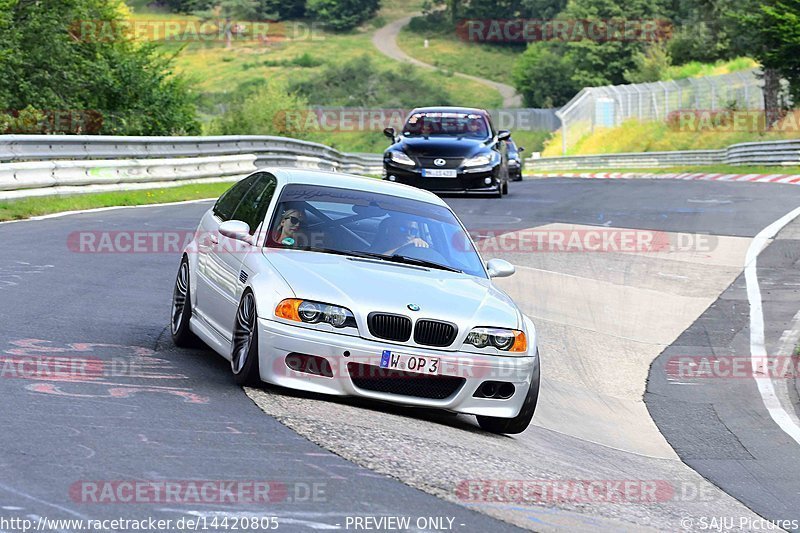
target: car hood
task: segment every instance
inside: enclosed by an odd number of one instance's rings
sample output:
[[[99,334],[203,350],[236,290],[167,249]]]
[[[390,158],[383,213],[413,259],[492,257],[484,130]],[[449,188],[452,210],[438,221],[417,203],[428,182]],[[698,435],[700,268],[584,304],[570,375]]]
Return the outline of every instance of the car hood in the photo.
[[[402,149],[408,156],[439,157],[470,157],[488,149],[487,144],[483,141],[469,138],[443,137],[432,136],[426,139],[422,137],[414,137],[404,138],[395,146]]]
[[[402,314],[414,318],[439,319],[456,323],[461,331],[468,327],[485,326],[511,328],[519,328],[520,314],[510,297],[495,287],[488,279],[434,269],[430,269],[375,260],[321,253],[292,250],[278,250],[266,248],[265,256],[284,278],[298,298],[345,306],[355,313],[360,324],[365,324],[367,314],[374,311]],[[413,312],[407,307],[411,304],[419,305],[421,311]]]

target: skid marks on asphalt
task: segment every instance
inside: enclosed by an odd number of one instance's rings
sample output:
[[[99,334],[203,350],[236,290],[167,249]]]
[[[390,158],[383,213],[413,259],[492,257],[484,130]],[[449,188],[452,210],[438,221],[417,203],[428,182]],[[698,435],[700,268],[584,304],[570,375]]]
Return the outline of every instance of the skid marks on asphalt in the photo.
[[[21,339],[12,341],[0,354],[0,378],[19,380],[25,389],[32,392],[64,397],[97,399],[101,398],[122,399],[141,393],[160,394],[176,397],[189,404],[206,404],[209,398],[196,394],[181,382],[189,377],[177,372],[170,361],[156,357],[155,352],[146,347],[114,344],[81,342],[60,344],[40,339]]]
[[[15,261],[0,261],[0,291],[20,285],[27,276],[41,274],[55,267],[51,264],[45,264],[41,265],[33,264],[27,262],[14,260]]]

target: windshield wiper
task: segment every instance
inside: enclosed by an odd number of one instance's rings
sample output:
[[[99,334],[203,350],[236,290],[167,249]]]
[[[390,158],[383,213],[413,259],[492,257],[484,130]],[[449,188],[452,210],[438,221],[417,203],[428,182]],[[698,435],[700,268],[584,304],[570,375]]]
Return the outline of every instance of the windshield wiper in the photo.
[[[434,262],[416,258],[395,254],[391,256],[372,252],[358,251],[360,252],[348,252],[346,253],[361,257],[374,258],[404,264],[434,268],[457,273],[462,273],[462,271],[458,269],[449,266]]]
[[[396,254],[390,256],[373,252],[348,250],[343,250],[324,248],[304,248],[308,251],[326,253],[363,258],[378,259],[397,263],[434,268],[457,273],[463,273],[463,271],[449,266],[434,262]]]

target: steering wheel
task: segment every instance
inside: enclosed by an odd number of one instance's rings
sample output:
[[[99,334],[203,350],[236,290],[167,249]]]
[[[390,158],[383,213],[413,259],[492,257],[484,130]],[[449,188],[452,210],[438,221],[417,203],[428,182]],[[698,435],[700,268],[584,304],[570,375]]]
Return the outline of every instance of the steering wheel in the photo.
[[[447,258],[443,254],[432,248],[427,248],[415,246],[414,243],[408,243],[395,250],[394,255],[404,255],[413,258],[435,262],[443,264],[448,264]]]

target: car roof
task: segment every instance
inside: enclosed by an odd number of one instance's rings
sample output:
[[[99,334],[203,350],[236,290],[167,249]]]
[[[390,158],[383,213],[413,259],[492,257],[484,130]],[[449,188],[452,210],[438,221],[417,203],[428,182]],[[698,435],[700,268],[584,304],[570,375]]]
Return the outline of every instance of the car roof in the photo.
[[[487,115],[489,114],[486,110],[477,108],[461,107],[439,106],[434,106],[432,107],[422,107],[413,109],[410,114],[423,112],[428,113],[445,112],[468,113]]]
[[[285,168],[261,168],[258,172],[268,172],[276,176],[281,183],[288,184],[296,184],[315,185],[371,192],[416,200],[449,208],[445,202],[432,192],[406,185],[375,178],[344,173],[307,169]]]

